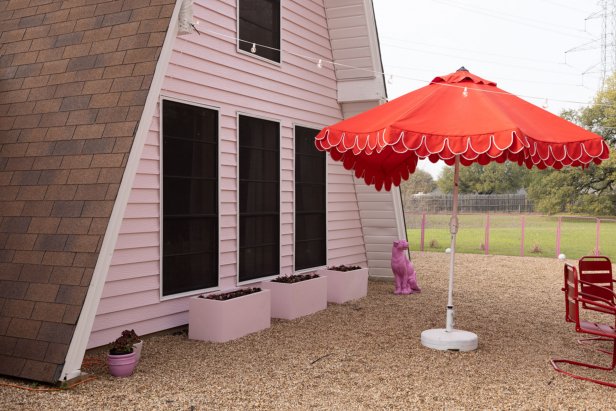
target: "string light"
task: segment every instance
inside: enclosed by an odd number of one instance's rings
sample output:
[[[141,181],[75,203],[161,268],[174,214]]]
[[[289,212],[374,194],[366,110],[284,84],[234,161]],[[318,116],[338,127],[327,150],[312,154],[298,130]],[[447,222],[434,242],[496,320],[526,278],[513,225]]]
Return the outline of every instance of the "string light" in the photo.
[[[376,75],[389,76],[387,83],[391,85],[392,74],[387,74],[381,71],[345,64],[322,58],[317,59],[313,56],[308,56],[285,50],[284,53],[311,61],[317,60],[317,67],[322,69],[323,61],[334,66],[368,72]],[[223,38],[227,38],[237,42],[252,43],[251,52],[256,53],[257,44],[252,42],[211,30],[202,30]],[[424,79],[420,79],[412,77],[400,75],[395,76],[405,79],[429,84],[433,84],[441,86],[467,89],[466,87],[454,84],[442,83],[433,83]],[[476,91],[491,93],[511,95],[522,98],[538,100],[546,99],[543,97],[515,94],[503,91],[499,91],[476,89]],[[584,105],[588,105],[590,103],[572,100],[556,99],[551,100],[563,103],[568,103]],[[261,44],[257,46],[283,53],[282,49],[272,47]],[[614,106],[611,104],[602,104],[594,103],[603,106]],[[465,96],[469,94],[466,89],[466,95],[462,92]]]
[[[393,83],[393,76],[391,73],[388,77],[387,84],[392,85]]]
[[[468,95],[468,91],[467,87],[464,87],[462,94],[465,97],[469,96]]]

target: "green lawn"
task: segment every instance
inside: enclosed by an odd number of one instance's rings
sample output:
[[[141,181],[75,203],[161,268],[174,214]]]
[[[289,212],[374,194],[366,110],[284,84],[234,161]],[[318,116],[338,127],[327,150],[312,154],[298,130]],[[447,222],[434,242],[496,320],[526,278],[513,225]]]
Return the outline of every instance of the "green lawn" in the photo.
[[[555,257],[558,220],[557,216],[522,215],[518,214],[490,214],[489,253],[503,255],[521,255],[522,218],[524,218],[525,233],[524,244],[524,256],[534,256]],[[577,259],[584,255],[594,254],[596,233],[596,218],[589,218],[562,216],[561,226],[560,252],[565,254],[569,259]],[[464,214],[459,216],[459,228],[456,244],[456,251],[462,253],[485,253],[485,236],[486,214]],[[449,215],[426,215],[424,251],[443,251],[450,246]],[[616,259],[616,220],[601,219],[599,249],[601,254]],[[407,229],[411,250],[416,251],[420,250],[421,226],[421,215],[407,215]]]

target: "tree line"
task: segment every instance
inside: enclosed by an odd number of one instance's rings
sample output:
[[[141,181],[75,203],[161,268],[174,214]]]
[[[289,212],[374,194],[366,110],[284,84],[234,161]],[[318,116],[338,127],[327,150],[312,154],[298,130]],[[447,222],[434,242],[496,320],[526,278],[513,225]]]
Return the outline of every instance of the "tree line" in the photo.
[[[561,117],[602,136],[610,147],[610,158],[599,165],[591,164],[587,167],[566,167],[561,170],[547,169],[543,170],[531,169],[509,162],[501,163],[491,163],[486,166],[474,164],[468,167],[460,166],[459,192],[470,194],[499,194],[514,193],[524,188],[535,205],[535,211],[549,214],[564,213],[599,215],[616,215],[616,161],[614,149],[616,142],[616,72],[607,80],[603,89],[598,92],[591,105],[575,110],[566,110],[561,113]],[[444,193],[451,193],[453,188],[453,167],[446,167],[436,181],[426,172],[417,169],[407,181],[401,184],[403,197],[420,192],[427,193],[434,191],[437,187]]]

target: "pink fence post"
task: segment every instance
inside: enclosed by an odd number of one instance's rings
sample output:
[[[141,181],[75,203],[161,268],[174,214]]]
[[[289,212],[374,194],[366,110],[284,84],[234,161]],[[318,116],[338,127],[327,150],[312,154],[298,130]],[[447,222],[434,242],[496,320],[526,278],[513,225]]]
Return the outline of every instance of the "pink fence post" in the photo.
[[[425,233],[426,215],[424,212],[422,215],[421,225],[421,229],[420,248],[421,251],[424,251],[424,245]]]
[[[560,245],[561,239],[561,225],[562,217],[559,216],[558,218],[556,234],[556,257],[557,259],[560,254],[560,249],[561,243]]]
[[[486,216],[485,235],[484,240],[484,244],[485,252],[484,250],[485,255],[489,255],[489,241],[490,221],[490,216],[489,212],[487,212]]]
[[[520,252],[520,256],[524,256],[524,251],[525,231],[525,216],[523,215],[521,215],[521,235]]]
[[[600,219],[598,218],[596,218],[596,236],[595,251],[595,255],[598,256],[600,255],[600,245],[599,247],[600,241]]]

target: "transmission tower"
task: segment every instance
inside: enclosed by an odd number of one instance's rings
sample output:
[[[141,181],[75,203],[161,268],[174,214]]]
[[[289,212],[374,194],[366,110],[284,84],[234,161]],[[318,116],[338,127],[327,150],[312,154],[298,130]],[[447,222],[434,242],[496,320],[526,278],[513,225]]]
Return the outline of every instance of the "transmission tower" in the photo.
[[[600,42],[601,58],[601,89],[603,89],[607,79],[616,69],[616,0],[600,0],[602,23],[602,30]]]
[[[565,51],[565,60],[568,53],[595,49],[599,48],[600,54],[600,62],[593,64],[580,74],[583,76],[589,73],[598,72],[600,79],[599,88],[603,89],[606,81],[609,76],[616,71],[616,0],[598,0],[598,5],[601,9],[585,17],[585,22],[594,19],[600,19],[601,32],[599,38],[595,38],[582,44]]]

